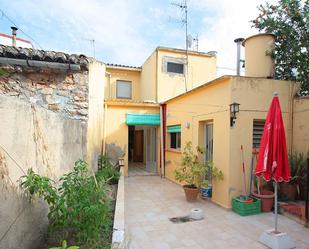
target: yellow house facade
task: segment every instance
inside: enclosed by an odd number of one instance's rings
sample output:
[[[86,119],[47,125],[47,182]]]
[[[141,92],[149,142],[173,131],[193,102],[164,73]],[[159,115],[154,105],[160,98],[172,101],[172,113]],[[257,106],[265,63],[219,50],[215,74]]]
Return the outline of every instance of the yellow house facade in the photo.
[[[256,140],[261,138],[261,134],[256,131],[260,124],[264,122],[266,118],[269,105],[273,97],[274,92],[279,93],[285,126],[287,135],[288,145],[291,144],[292,114],[291,109],[296,88],[294,82],[280,81],[269,79],[244,77],[230,76],[224,76],[207,83],[200,87],[166,102],[167,108],[167,130],[172,126],[180,126],[181,145],[178,149],[170,148],[168,145],[166,149],[165,166],[165,177],[175,182],[173,172],[181,164],[181,148],[184,148],[186,142],[191,140],[194,147],[199,145],[206,148],[205,160],[211,160],[217,168],[223,171],[224,177],[224,181],[213,182],[213,195],[212,200],[216,203],[227,208],[231,208],[231,198],[238,195],[243,194],[243,183],[241,163],[241,144],[244,148],[245,165],[248,173],[250,168],[253,146],[259,147]],[[236,116],[235,124],[231,126],[230,117],[230,104],[235,102],[240,104],[239,111]],[[167,132],[167,140],[171,140],[171,135]],[[249,181],[249,174],[247,174],[247,184]]]
[[[246,50],[246,76],[223,76],[216,79],[216,56],[214,52],[204,53],[176,49],[159,47],[149,56],[141,67],[132,67],[110,64],[106,65],[106,77],[104,111],[104,138],[103,152],[115,162],[120,158],[124,158],[124,170],[126,176],[130,176],[137,169],[147,174],[159,175],[175,182],[174,171],[181,164],[181,154],[186,142],[191,141],[194,147],[198,145],[206,148],[207,152],[204,159],[212,161],[217,168],[223,171],[224,180],[218,182],[212,181],[213,190],[212,201],[226,208],[230,208],[232,197],[242,194],[244,188],[241,167],[241,145],[245,152],[244,156],[247,172],[249,172],[253,148],[258,148],[269,105],[276,91],[279,95],[286,132],[288,150],[306,151],[308,147],[308,136],[305,131],[308,127],[308,99],[301,98],[295,99],[298,86],[295,82],[273,80],[273,63],[268,55],[267,51],[272,48],[274,36],[266,34],[260,34],[246,39],[243,43]],[[231,106],[234,102],[239,104],[239,110],[236,114],[236,118],[231,119]]]
[[[162,47],[158,47],[146,60],[141,67],[135,67],[113,64],[106,64],[105,91],[104,141],[103,150],[115,163],[120,158],[124,159],[125,170],[125,175],[129,175],[129,165],[147,170],[154,174],[161,174],[160,148],[162,133],[160,126],[160,103],[201,85],[203,82],[216,78],[216,57],[215,53],[207,53],[182,50]]]

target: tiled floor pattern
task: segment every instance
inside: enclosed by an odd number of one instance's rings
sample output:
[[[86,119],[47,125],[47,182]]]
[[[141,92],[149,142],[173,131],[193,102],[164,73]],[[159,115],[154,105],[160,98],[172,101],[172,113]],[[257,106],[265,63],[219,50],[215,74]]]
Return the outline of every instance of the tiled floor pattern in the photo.
[[[273,227],[273,213],[267,213],[246,217],[242,217],[230,211],[225,210],[208,201],[200,200],[193,204],[185,201],[183,191],[181,187],[165,179],[155,176],[137,176],[125,178],[125,225],[130,249],[172,249],[198,249],[202,248],[221,249],[233,248],[238,249],[245,249],[266,248],[257,241],[262,231]],[[309,249],[309,229],[281,215],[279,217],[279,229],[287,232],[294,240],[297,248]],[[178,224],[171,223],[167,218],[172,217],[186,215],[194,207],[203,208],[205,215],[205,219],[201,221],[197,221]]]
[[[147,176],[151,175],[152,176],[157,175],[151,172],[146,171],[145,165],[143,163],[135,162],[130,162],[129,165],[129,176]]]

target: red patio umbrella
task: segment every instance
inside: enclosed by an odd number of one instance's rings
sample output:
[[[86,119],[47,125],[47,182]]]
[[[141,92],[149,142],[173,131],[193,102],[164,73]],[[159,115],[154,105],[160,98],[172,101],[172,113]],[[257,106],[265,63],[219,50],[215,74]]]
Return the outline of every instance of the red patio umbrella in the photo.
[[[267,181],[271,180],[275,181],[275,231],[277,231],[277,183],[284,181],[288,182],[291,178],[290,173],[287,153],[285,132],[279,100],[277,94],[275,94],[268,112],[267,118],[265,124],[260,146],[260,149],[256,166],[255,173],[257,176],[261,176]]]

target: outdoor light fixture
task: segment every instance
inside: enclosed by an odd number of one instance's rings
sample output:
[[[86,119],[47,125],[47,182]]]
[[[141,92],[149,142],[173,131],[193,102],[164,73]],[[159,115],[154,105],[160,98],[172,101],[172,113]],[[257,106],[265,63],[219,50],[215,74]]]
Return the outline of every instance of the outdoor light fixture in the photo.
[[[239,105],[241,105],[235,102],[234,101],[231,105],[230,103],[230,127],[233,127],[235,122],[236,117],[236,113],[240,112],[239,111]]]
[[[120,167],[124,166],[124,158],[119,158],[118,161]]]

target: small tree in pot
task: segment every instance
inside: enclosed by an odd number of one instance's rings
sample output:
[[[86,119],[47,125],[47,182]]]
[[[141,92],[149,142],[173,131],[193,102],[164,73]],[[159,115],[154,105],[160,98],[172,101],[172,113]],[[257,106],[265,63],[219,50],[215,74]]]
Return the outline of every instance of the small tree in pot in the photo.
[[[208,174],[208,172],[215,171],[220,173],[220,179],[223,179],[223,173],[216,168],[211,163],[202,161],[200,156],[204,154],[204,149],[198,146],[196,148],[197,153],[194,153],[192,146],[192,142],[187,142],[182,155],[182,159],[181,168],[174,170],[175,179],[180,182],[185,183],[183,187],[184,189],[187,201],[191,202],[196,200],[201,186],[205,186],[209,182],[206,180],[204,180],[204,176]]]

